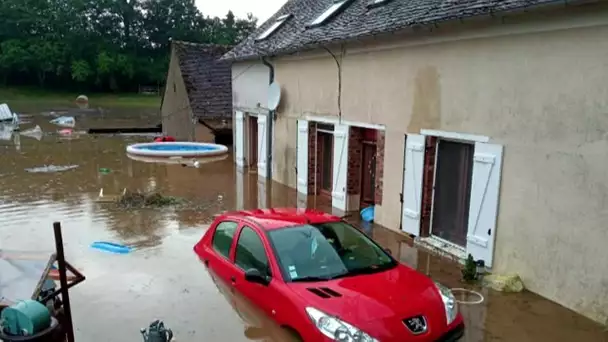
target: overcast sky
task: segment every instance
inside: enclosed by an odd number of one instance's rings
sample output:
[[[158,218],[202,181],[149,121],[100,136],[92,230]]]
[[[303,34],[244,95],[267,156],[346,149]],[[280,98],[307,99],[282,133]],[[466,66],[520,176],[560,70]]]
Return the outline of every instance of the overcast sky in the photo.
[[[246,17],[247,13],[253,13],[253,15],[259,19],[257,24],[261,24],[280,9],[280,8],[287,0],[195,0],[198,7],[205,16],[213,16],[224,17],[230,9],[237,17],[242,18]]]

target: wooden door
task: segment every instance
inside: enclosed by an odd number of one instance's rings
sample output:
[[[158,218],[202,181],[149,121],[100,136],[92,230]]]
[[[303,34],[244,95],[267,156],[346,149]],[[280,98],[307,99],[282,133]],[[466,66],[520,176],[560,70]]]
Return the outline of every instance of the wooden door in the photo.
[[[361,180],[361,208],[367,207],[375,203],[375,181],[376,159],[376,145],[371,142],[363,142],[362,151]]]
[[[258,156],[258,125],[256,117],[250,117],[249,126],[249,157],[250,155],[249,162],[249,167],[253,169],[257,170]]]
[[[474,145],[444,140],[438,140],[437,155],[431,234],[462,247],[466,247],[467,228],[469,221],[469,208],[473,167],[473,157]]]

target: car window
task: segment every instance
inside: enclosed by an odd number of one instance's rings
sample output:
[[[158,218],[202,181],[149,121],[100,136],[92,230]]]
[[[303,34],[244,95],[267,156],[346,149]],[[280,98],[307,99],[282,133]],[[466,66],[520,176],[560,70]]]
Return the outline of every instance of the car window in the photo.
[[[269,232],[268,236],[275,251],[280,268],[286,280],[291,281],[321,280],[360,274],[377,272],[391,268],[396,265],[396,261],[368,237],[357,229],[345,222],[327,222],[329,223],[313,224],[274,230]]]
[[[231,221],[225,221],[219,223],[216,228],[213,238],[212,243],[214,249],[219,253],[228,259],[230,254],[230,249],[233,239],[233,238],[238,226],[238,223]]]
[[[258,269],[263,274],[270,275],[270,270],[265,248],[261,239],[257,233],[252,228],[245,226],[239,235],[236,249],[235,264],[243,270],[248,270],[252,268]]]

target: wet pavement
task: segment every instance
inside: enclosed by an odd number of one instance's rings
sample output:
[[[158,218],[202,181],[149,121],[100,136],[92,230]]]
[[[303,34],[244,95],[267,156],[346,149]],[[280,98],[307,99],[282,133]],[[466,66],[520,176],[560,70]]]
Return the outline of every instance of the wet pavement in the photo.
[[[159,317],[175,332],[177,341],[288,341],[276,326],[238,295],[234,295],[207,273],[192,252],[192,247],[199,239],[216,213],[225,210],[298,205],[296,192],[279,185],[258,183],[256,173],[235,171],[231,158],[196,168],[131,161],[124,153],[127,144],[151,139],[144,137],[78,135],[67,139],[56,134],[44,136],[41,141],[21,136],[17,147],[14,140],[0,142],[0,249],[52,251],[54,246],[51,226],[53,221],[62,221],[67,258],[86,275],[87,280],[71,291],[77,341],[141,341],[140,329]],[[460,305],[467,324],[466,341],[608,341],[608,335],[602,327],[558,305],[527,292],[507,295],[476,288],[485,298],[480,305]],[[461,288],[459,269],[451,262],[412,247],[410,241],[400,234],[379,227],[363,228],[388,249],[400,260],[452,288]],[[111,204],[96,201],[101,187],[106,196],[118,195],[123,190],[152,190],[186,199],[195,205],[185,208],[123,210]],[[151,126],[157,123],[154,109],[144,111],[111,109],[77,116],[77,131],[92,127],[130,125]],[[114,255],[88,248],[93,241],[109,241],[137,246],[129,255]],[[23,130],[38,123],[45,132],[56,132],[58,128],[48,123],[49,117],[38,114],[41,109],[36,109],[28,124],[21,125]],[[53,173],[28,173],[24,169],[50,165],[79,165],[75,169]],[[308,198],[308,206],[328,210],[328,199]],[[109,173],[99,171],[104,168],[110,169]]]

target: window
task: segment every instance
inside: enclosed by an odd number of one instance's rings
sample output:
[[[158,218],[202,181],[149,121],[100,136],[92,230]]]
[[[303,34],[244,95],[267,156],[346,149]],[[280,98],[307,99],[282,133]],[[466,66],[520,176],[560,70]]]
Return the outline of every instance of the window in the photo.
[[[270,26],[270,27],[259,36],[256,39],[256,41],[261,41],[267,38],[277,30],[293,15],[289,14],[286,14],[288,15],[283,15],[277,18],[277,19],[274,24]]]
[[[368,8],[373,8],[381,6],[391,1],[392,0],[371,0],[368,4]]]
[[[258,270],[265,275],[270,275],[270,270],[265,248],[258,234],[251,228],[245,226],[240,233],[236,249],[235,264],[240,268],[246,271],[253,268]]]
[[[339,221],[285,228],[270,231],[268,235],[275,251],[279,265],[286,281],[319,281],[372,273],[381,272],[395,267],[398,263],[380,247],[362,232],[345,222]]]
[[[219,253],[228,259],[230,254],[230,249],[234,235],[238,226],[236,222],[229,221],[225,221],[218,224],[214,233],[212,244],[214,249]]]
[[[314,27],[319,26],[325,23],[335,15],[349,3],[352,1],[350,0],[336,0],[330,7],[312,22],[307,27]]]

